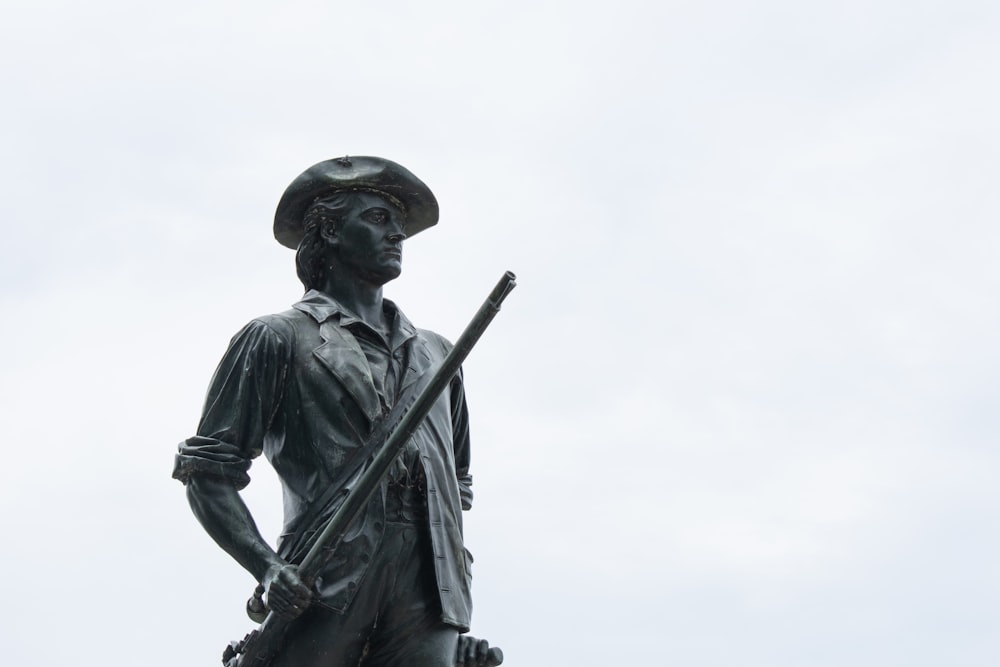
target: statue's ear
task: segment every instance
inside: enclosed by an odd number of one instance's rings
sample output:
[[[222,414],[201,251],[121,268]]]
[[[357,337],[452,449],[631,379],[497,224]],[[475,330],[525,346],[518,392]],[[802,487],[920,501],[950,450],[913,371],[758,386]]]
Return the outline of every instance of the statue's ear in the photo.
[[[328,219],[322,222],[319,231],[321,238],[328,243],[335,244],[338,242],[337,233],[337,226],[336,221]]]

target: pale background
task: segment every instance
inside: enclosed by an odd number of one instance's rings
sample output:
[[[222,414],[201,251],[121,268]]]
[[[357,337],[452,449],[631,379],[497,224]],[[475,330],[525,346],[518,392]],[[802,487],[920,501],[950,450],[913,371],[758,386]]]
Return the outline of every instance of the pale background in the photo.
[[[454,338],[504,269],[518,272],[520,285],[465,366],[473,418],[476,505],[467,520],[467,542],[476,555],[474,632],[504,647],[510,667],[638,664],[693,667],[919,667],[996,665],[1000,631],[1000,501],[998,497],[1000,226],[1000,5],[991,0],[495,2],[4,1],[0,17],[2,172],[2,405],[0,649],[3,665],[214,666],[224,645],[252,628],[241,607],[254,582],[209,540],[189,512],[181,485],[169,478],[175,444],[194,431],[205,388],[230,336],[255,315],[283,310],[300,296],[291,253],[270,239],[271,215],[284,186],[309,164],[344,154],[382,155],[405,164],[431,186],[442,204],[440,226],[407,243],[404,276],[386,290],[416,323]],[[279,494],[267,464],[259,461],[247,495],[268,537],[279,528]]]

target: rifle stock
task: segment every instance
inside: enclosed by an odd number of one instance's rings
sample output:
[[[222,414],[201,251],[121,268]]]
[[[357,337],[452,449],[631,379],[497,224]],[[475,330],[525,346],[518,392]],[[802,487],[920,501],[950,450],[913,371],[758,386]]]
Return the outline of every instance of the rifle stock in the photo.
[[[501,303],[515,286],[515,275],[507,270],[426,385],[387,434],[388,429],[376,428],[376,437],[385,437],[385,442],[381,445],[368,468],[363,472],[303,558],[298,568],[300,579],[310,587],[323,567],[327,563],[349,527],[374,494],[396,458],[428,413],[442,392],[458,371],[464,360],[500,309]],[[222,661],[226,667],[267,667],[281,649],[287,630],[294,621],[269,611],[260,626],[238,642],[231,642],[223,654]],[[497,649],[497,655],[491,655],[491,659],[503,658]]]

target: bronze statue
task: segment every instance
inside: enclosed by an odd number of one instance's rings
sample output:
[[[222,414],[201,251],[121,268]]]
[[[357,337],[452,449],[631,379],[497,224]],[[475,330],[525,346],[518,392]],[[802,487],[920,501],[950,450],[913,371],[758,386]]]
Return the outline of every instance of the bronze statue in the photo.
[[[234,337],[211,382],[197,434],[180,444],[173,475],[186,484],[191,509],[214,540],[256,578],[260,585],[247,610],[257,621],[269,614],[282,629],[280,648],[266,657],[269,667],[443,667],[499,664],[503,654],[467,634],[471,618],[470,556],[462,541],[462,511],[472,507],[468,420],[461,373],[454,373],[471,344],[454,346],[434,332],[418,329],[381,293],[384,285],[401,274],[403,240],[436,224],[439,206],[428,187],[402,166],[379,157],[347,157],[321,162],[302,173],[286,190],[275,213],[275,239],[296,251],[296,269],[307,293],[290,310],[253,320]],[[251,460],[263,452],[279,474],[284,494],[284,527],[275,552],[261,536],[238,491],[248,483]],[[418,416],[414,407],[407,433],[388,435],[416,404],[426,406]],[[493,309],[514,284],[510,273],[491,297]],[[242,666],[243,643],[223,657],[227,664]],[[377,450],[390,441],[397,444],[388,454]],[[335,545],[325,544],[334,524]],[[337,523],[353,503],[347,522]]]

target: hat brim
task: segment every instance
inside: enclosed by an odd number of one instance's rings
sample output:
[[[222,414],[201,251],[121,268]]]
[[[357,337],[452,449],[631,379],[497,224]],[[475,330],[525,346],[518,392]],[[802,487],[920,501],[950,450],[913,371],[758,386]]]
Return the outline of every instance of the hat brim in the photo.
[[[297,248],[304,234],[303,224],[305,213],[314,202],[341,191],[364,190],[384,193],[402,206],[405,219],[404,232],[410,237],[436,224],[439,216],[439,208],[435,197],[428,187],[407,169],[396,163],[382,158],[367,156],[353,156],[323,161],[312,166],[295,179],[286,189],[276,209],[274,223],[274,236],[279,243],[293,249]]]

